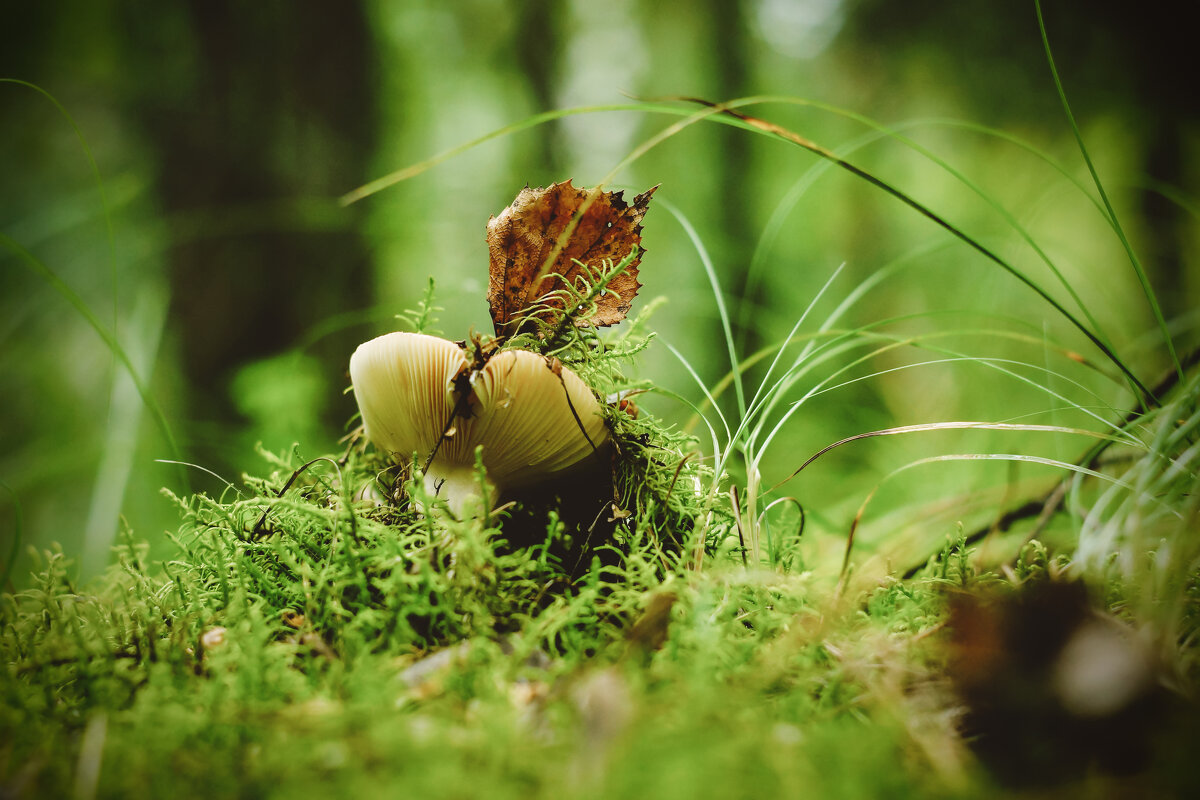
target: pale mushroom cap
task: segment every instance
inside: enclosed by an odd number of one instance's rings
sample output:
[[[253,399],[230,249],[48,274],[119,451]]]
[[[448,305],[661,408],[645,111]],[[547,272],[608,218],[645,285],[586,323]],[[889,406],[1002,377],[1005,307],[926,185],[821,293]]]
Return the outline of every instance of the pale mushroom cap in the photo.
[[[468,361],[461,348],[449,341],[428,335],[396,332],[383,335],[359,346],[350,358],[350,376],[367,439],[379,448],[408,459],[415,453],[421,458],[427,457],[440,437],[454,407],[453,380],[460,371],[468,367]]]
[[[529,484],[567,469],[588,457],[608,441],[608,431],[597,400],[587,385],[574,373],[564,366],[553,369],[548,359],[528,351],[513,350],[502,352],[490,359],[473,382],[474,394],[479,403],[475,418],[471,420],[468,454],[481,442],[484,446],[483,460],[491,477],[503,486],[516,487]]]
[[[475,447],[483,445],[483,461],[491,481],[503,488],[515,488],[539,482],[582,461],[608,441],[608,431],[595,396],[583,381],[566,367],[552,368],[550,360],[528,351],[515,350],[496,353],[479,372],[471,375],[470,417],[456,416],[444,441],[438,444],[456,407],[454,379],[470,367],[465,352],[452,342],[423,334],[390,333],[360,345],[350,359],[350,375],[368,439],[378,447],[406,460],[415,452],[420,462],[438,447],[427,473],[427,485],[436,486],[446,480],[448,499],[466,489],[463,471],[473,468]]]

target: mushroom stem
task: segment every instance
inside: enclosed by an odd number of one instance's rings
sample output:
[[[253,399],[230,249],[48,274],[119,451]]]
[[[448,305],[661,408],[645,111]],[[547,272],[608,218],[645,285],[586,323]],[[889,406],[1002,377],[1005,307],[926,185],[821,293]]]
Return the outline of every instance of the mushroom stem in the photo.
[[[450,512],[459,519],[481,513],[486,513],[494,506],[499,493],[494,483],[488,478],[482,487],[474,465],[456,464],[439,464],[426,471],[423,478],[423,486],[427,493],[445,501]],[[481,491],[486,489],[486,495],[482,495]],[[481,504],[483,508],[474,508]]]

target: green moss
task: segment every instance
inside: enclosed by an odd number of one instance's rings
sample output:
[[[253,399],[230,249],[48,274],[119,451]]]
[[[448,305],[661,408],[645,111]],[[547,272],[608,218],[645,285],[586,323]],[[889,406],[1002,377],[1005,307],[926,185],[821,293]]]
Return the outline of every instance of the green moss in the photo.
[[[866,781],[876,789],[913,784],[902,739],[888,727],[876,728],[862,702],[862,683],[799,631],[815,614],[804,577],[748,572],[731,563],[696,572],[669,558],[643,522],[620,544],[621,560],[593,566],[552,596],[543,587],[564,585],[562,568],[544,549],[503,547],[503,519],[456,521],[348,499],[373,479],[378,463],[354,456],[330,479],[310,468],[279,498],[294,468],[285,460],[248,495],[221,502],[201,495],[177,499],[184,516],[176,559],[147,565],[145,547],[128,536],[106,576],[85,590],[74,585],[62,553],[47,553],[34,589],[3,598],[4,703],[0,716],[4,783],[31,797],[72,792],[89,745],[100,752],[98,796],[292,796],[317,790],[342,796],[389,788],[419,794],[494,796],[693,794],[718,788],[776,790],[816,780],[849,797]],[[896,766],[878,786],[856,772],[842,785],[822,768],[839,740],[855,741],[854,759],[882,758]],[[672,598],[659,624],[662,648],[646,650],[626,633],[664,591]],[[877,625],[872,616],[849,624]]]

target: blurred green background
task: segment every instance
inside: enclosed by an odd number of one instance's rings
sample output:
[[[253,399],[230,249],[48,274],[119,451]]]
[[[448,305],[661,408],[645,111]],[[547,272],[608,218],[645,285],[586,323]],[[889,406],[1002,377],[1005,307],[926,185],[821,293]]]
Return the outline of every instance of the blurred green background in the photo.
[[[163,552],[177,515],[159,489],[223,491],[224,483],[269,468],[254,448],[312,456],[335,451],[354,410],[345,365],[356,344],[396,326],[394,315],[417,302],[430,274],[437,279],[442,331],[452,339],[487,331],[485,223],[525,185],[595,184],[639,144],[678,119],[634,110],[574,115],[488,142],[347,208],[336,198],[374,179],[541,111],[680,95],[722,100],[754,94],[803,98],[862,114],[896,128],[968,176],[1024,226],[1064,274],[1117,350],[1148,383],[1170,363],[1127,257],[1091,199],[1040,158],[1001,137],[949,121],[991,126],[1031,143],[1094,191],[1047,69],[1033,2],[794,0],[435,2],[76,2],[8,4],[0,28],[0,76],[41,86],[71,115],[88,147],[52,101],[23,83],[0,83],[0,301],[0,372],[5,398],[0,436],[0,552],[7,559],[21,509],[23,547],[61,542],[87,576],[103,567],[116,532],[125,525]],[[642,299],[668,298],[652,325],[712,387],[730,369],[715,303],[700,257],[680,218],[693,227],[720,277],[743,356],[781,340],[839,265],[846,265],[803,329],[810,332],[863,281],[892,269],[839,323],[843,328],[933,311],[883,327],[896,335],[939,332],[943,345],[979,357],[1021,359],[1071,378],[1034,377],[1080,405],[1128,407],[1127,391],[1038,342],[1054,339],[1098,362],[1098,353],[1025,287],[886,194],[784,142],[707,122],[686,128],[617,174],[612,185],[638,191],[661,184],[645,223]],[[1086,4],[1046,0],[1046,24],[1068,97],[1114,204],[1157,289],[1182,353],[1194,342],[1200,293],[1194,191],[1200,166],[1195,78],[1187,32],[1170,3],[1135,13],[1114,0]],[[871,377],[815,398],[783,428],[762,465],[769,485],[832,440],[873,428],[954,419],[1012,420],[1097,426],[1066,403],[973,362],[882,372],[937,356],[903,349],[879,355],[845,377]],[[844,115],[820,107],[775,103],[747,109],[842,153],[939,212],[1067,300],[1042,261],[995,209],[928,158]],[[878,440],[836,451],[789,486],[830,534],[842,530],[863,498],[887,473],[917,458],[944,452],[1009,450],[1071,459],[1083,445],[1012,434],[946,434]],[[889,483],[878,507],[930,520],[929,503],[1004,484],[1007,467],[935,466]],[[60,292],[16,253],[18,246],[55,272],[121,342],[179,441],[174,454],[109,347]],[[661,341],[638,364],[642,375],[697,402],[703,394]],[[669,398],[645,398],[646,407],[679,425],[691,411]],[[986,332],[1000,329],[1030,337],[1024,344]],[[835,368],[798,383],[796,397]],[[958,518],[951,507],[938,536]],[[159,463],[178,458],[205,469]]]

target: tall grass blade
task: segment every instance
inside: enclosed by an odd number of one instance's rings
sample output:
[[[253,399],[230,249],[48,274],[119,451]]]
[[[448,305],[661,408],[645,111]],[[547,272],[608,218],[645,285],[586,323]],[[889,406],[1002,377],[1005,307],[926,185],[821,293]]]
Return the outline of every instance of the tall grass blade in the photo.
[[[1054,83],[1070,126],[1080,151],[1114,228],[1133,267],[1159,327],[1172,362],[1182,379],[1182,368],[1163,314],[1152,286],[1121,225],[1084,142],[1076,120],[1072,112],[1053,57],[1042,13],[1040,0],[1034,0],[1042,42]]]
[[[118,276],[114,229],[105,184],[86,138],[81,129],[72,116],[60,102],[50,93],[38,85],[24,80],[9,78],[0,78],[0,84],[10,84],[25,87],[39,94],[52,103],[72,129],[80,144],[98,191],[106,231],[110,277],[113,299],[113,328],[114,334],[118,333],[119,311]]]
[[[578,107],[554,110],[537,114],[517,122],[491,131],[425,160],[394,171],[343,194],[338,200],[341,205],[347,206],[397,184],[410,179],[458,155],[486,142],[565,117],[580,114],[616,111],[640,111],[645,109],[639,104],[626,103]]]
[[[797,476],[811,464],[827,453],[846,444],[870,438],[920,432],[931,432],[945,430],[1005,430],[1062,433],[1085,436],[1115,442],[1129,442],[1125,439],[1084,429],[1046,425],[982,422],[968,421],[952,421],[902,426],[860,433],[841,439],[826,446],[810,457],[792,473],[788,480]]]
[[[687,234],[700,258],[710,285],[721,321],[723,334],[730,362],[739,415],[746,416],[746,405],[743,382],[738,367],[739,362],[728,311],[725,304],[723,291],[711,259],[696,230],[678,208],[661,197],[658,202],[673,215]],[[712,402],[712,397],[708,394],[708,399]]]
[[[1108,344],[1042,287],[993,251],[919,201],[887,182],[838,156],[833,152],[786,128],[735,110],[728,104],[718,104],[698,98],[686,98],[692,101],[721,110],[724,115],[740,121],[749,129],[755,129],[798,146],[833,163],[894,197],[934,223],[1015,277],[1032,290],[1089,340],[1124,374],[1144,405],[1158,405],[1157,400]]]
[[[175,460],[181,460],[180,451],[171,428],[163,412],[126,352],[112,332],[107,329],[81,297],[77,294],[52,270],[39,259],[5,234],[0,233],[0,244],[9,250],[53,287],[63,298],[69,302],[97,333],[128,372],[143,403],[151,414]],[[181,467],[178,471],[182,486],[189,487],[189,481],[185,471]]]

